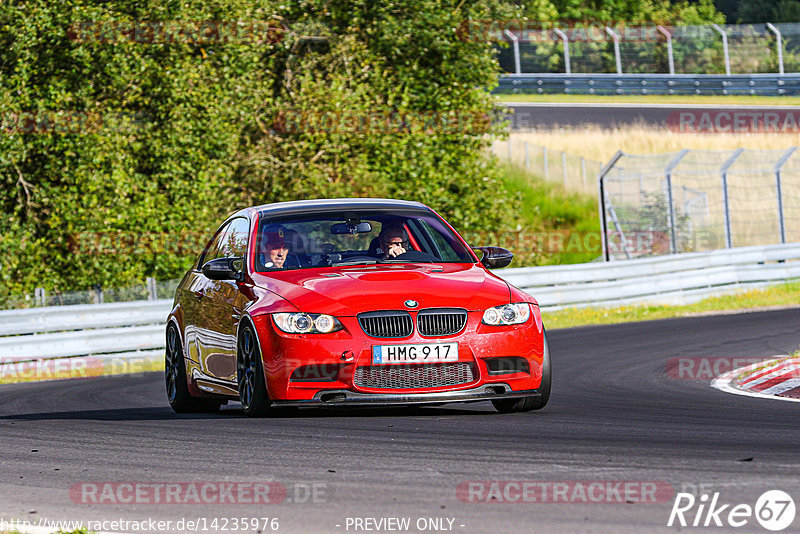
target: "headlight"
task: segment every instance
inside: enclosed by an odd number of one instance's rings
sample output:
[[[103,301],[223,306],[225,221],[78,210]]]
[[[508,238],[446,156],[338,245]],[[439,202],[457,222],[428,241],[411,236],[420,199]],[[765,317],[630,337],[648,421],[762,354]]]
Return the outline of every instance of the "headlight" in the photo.
[[[322,314],[298,313],[275,313],[273,316],[275,323],[282,332],[296,334],[311,333],[313,334],[334,332],[342,329],[343,325],[333,316]]]
[[[484,312],[482,322],[488,325],[509,325],[525,323],[530,317],[531,312],[529,303],[515,303],[489,308]]]

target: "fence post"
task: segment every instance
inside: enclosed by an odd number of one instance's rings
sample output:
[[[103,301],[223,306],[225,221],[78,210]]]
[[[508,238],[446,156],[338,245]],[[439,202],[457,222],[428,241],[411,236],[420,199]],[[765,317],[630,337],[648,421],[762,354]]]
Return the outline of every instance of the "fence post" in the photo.
[[[670,238],[671,250],[673,254],[678,253],[677,236],[673,197],[672,177],[672,173],[677,166],[690,150],[684,148],[676,157],[671,160],[665,168],[665,178],[667,189],[668,211],[668,227],[670,231]]]
[[[663,34],[666,38],[668,57],[669,75],[675,75],[672,35],[667,29],[659,25],[656,29]]]
[[[771,23],[766,23],[767,28],[771,31],[776,35],[779,72],[780,75],[784,75],[784,70],[782,36],[781,32]]]
[[[723,43],[723,50],[726,75],[730,76],[731,74],[730,64],[727,35],[724,29],[717,24],[712,24],[711,27],[721,34]]]
[[[525,142],[524,143],[524,151],[525,163],[524,161],[525,169],[528,170],[530,166],[530,164],[529,145],[527,141]]]
[[[608,233],[608,229],[606,217],[606,207],[604,179],[608,172],[615,166],[618,161],[624,154],[623,152],[618,150],[607,164],[601,170],[598,176],[598,202],[601,231],[601,244],[604,261],[610,261],[610,256],[607,238]],[[624,241],[624,234],[622,238]]]
[[[725,228],[726,248],[732,248],[731,222],[730,217],[730,209],[728,193],[727,174],[729,169],[744,150],[743,148],[738,148],[733,154],[723,165],[720,170],[722,181],[723,202],[725,223]]]
[[[562,150],[562,167],[563,181],[563,185],[566,190],[567,187],[567,179],[566,152]]]
[[[519,45],[518,38],[511,32],[507,28],[504,33],[512,40],[514,57],[515,67],[515,74],[521,74],[521,67]]]
[[[569,41],[567,35],[561,30],[555,27],[554,32],[562,41],[564,49],[565,74],[571,74],[570,54],[569,49]]]
[[[151,277],[146,277],[146,283],[148,296],[148,300],[157,300],[157,287],[155,278]]]
[[[781,168],[797,149],[796,146],[788,149],[777,162],[774,169],[776,184],[776,195],[778,207],[779,228],[781,244],[786,243],[785,229],[785,225],[781,179]]]
[[[97,304],[102,304],[104,301],[102,288],[101,284],[95,284],[91,287],[93,287],[94,293],[94,303]]]
[[[46,300],[46,294],[45,289],[40,287],[36,287],[34,291],[34,306],[36,307],[45,306]]]
[[[549,180],[548,163],[548,158],[547,147],[545,146],[541,148],[543,148],[543,167],[545,180]]]
[[[582,187],[585,192],[586,189],[586,162],[584,157],[581,157],[581,167],[582,183]]]
[[[622,73],[621,58],[619,36],[615,31],[610,28],[611,27],[606,26],[605,29],[608,34],[612,36],[614,45],[614,49],[617,75],[621,75]]]

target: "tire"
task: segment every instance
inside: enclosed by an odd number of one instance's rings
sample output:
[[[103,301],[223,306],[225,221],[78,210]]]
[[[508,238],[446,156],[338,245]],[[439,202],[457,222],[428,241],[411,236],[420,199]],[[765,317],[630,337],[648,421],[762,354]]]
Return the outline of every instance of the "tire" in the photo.
[[[546,334],[543,330],[543,361],[542,378],[540,386],[537,390],[540,394],[539,396],[524,397],[517,399],[503,399],[491,400],[495,408],[499,413],[505,413],[526,412],[534,410],[539,410],[545,407],[549,400],[551,385],[551,371],[549,349],[546,338]]]
[[[191,396],[188,389],[186,370],[182,347],[177,329],[173,323],[167,327],[166,336],[165,369],[165,381],[167,397],[170,405],[176,413],[213,413],[219,410],[221,402],[213,399],[201,398]]]
[[[260,348],[255,332],[251,324],[247,324],[242,327],[237,344],[237,380],[240,400],[245,414],[251,417],[263,417],[270,412],[270,401],[266,387]]]

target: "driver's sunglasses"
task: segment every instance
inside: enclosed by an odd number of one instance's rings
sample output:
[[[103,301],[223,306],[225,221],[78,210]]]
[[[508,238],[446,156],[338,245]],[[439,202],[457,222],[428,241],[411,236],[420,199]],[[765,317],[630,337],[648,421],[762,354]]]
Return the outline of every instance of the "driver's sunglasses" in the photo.
[[[403,241],[401,240],[399,241],[390,241],[386,244],[389,246],[402,246],[407,249],[407,241]]]

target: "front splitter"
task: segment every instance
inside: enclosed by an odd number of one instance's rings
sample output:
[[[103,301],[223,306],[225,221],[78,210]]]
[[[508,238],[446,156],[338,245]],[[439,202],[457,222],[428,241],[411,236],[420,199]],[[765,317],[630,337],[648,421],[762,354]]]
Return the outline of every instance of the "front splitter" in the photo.
[[[313,399],[303,400],[273,401],[271,405],[276,407],[329,406],[354,406],[389,405],[432,404],[458,402],[473,402],[500,399],[530,397],[540,397],[541,393],[536,390],[513,391],[507,384],[501,383],[483,385],[472,389],[429,393],[400,393],[396,394],[355,392],[348,390],[328,390],[316,393]],[[498,391],[502,388],[503,392]]]

